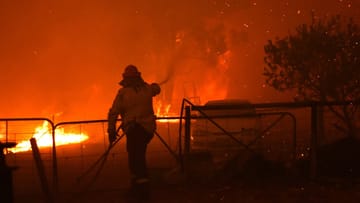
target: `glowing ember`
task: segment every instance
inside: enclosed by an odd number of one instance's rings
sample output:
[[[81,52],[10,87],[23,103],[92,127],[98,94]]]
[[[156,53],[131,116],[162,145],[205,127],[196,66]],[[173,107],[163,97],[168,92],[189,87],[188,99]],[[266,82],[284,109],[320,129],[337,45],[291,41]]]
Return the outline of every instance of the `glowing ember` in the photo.
[[[63,128],[59,128],[55,130],[55,136],[56,146],[57,146],[80,143],[88,139],[89,137],[85,134],[65,133]],[[52,135],[51,130],[49,127],[48,123],[45,121],[42,126],[37,127],[33,136],[37,141],[37,144],[39,148],[50,147],[52,146]],[[30,151],[31,149],[31,145],[29,140],[26,140],[19,142],[16,147],[12,148],[9,149],[10,152],[15,153],[19,152]]]

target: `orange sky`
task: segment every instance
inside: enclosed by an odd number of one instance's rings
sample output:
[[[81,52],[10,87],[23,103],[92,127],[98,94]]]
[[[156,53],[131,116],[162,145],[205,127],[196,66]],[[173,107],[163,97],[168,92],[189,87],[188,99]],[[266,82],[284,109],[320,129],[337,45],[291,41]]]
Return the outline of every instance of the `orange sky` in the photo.
[[[267,40],[283,36],[292,31],[299,24],[309,22],[312,9],[317,15],[342,14],[353,16],[359,23],[360,0],[334,0],[322,1],[305,0],[301,1],[269,0],[185,0],[181,1],[163,0],[86,0],[63,0],[59,1],[33,0],[0,0],[0,65],[1,71],[0,78],[1,84],[0,117],[57,117],[66,120],[104,119],[117,90],[123,67],[131,63],[138,66],[145,80],[150,82],[163,80],[169,76],[170,80],[162,86],[163,91],[159,97],[164,103],[171,103],[175,106],[180,105],[178,101],[185,97],[194,98],[201,103],[214,99],[232,98],[245,99],[255,102],[265,102],[291,100],[291,97],[277,93],[264,85],[262,74],[264,53],[263,48]]]

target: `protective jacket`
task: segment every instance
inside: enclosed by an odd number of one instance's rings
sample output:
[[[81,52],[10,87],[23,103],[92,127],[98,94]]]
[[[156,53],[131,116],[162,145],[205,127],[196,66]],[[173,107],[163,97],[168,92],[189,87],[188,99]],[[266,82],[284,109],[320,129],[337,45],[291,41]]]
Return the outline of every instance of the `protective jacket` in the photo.
[[[127,128],[131,123],[135,122],[141,125],[144,129],[150,133],[154,132],[156,128],[156,117],[154,114],[153,108],[152,97],[160,93],[160,86],[156,83],[149,84],[145,83],[145,85],[140,88],[124,87],[120,88],[110,109],[108,115],[108,121],[109,123],[108,128],[108,132],[115,132],[116,124],[116,120],[120,114],[122,121],[122,127],[125,132]]]

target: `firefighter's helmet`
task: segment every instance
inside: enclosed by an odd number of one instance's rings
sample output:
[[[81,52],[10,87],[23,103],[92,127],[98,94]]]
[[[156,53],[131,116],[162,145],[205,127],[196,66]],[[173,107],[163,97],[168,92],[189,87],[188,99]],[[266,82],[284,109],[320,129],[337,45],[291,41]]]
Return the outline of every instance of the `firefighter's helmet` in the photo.
[[[122,75],[124,78],[131,77],[140,77],[141,75],[141,74],[138,70],[136,66],[129,64],[131,65],[126,66],[126,67]]]

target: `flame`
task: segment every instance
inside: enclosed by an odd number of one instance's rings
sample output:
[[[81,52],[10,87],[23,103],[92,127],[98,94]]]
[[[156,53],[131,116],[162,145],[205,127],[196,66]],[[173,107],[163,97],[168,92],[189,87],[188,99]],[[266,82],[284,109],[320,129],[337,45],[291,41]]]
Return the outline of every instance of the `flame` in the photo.
[[[201,93],[200,97],[204,104],[205,102],[212,100],[219,100],[224,99],[227,97],[228,93],[229,80],[228,73],[232,53],[229,50],[218,56],[217,64],[215,68],[210,69],[206,72],[202,74],[203,80],[204,81],[199,87],[199,92]]]
[[[55,131],[55,138],[56,146],[57,146],[80,143],[88,139],[88,135],[84,134],[69,133],[65,133],[63,128],[57,128]],[[48,122],[44,121],[42,125],[43,126],[40,126],[36,127],[35,132],[33,136],[37,141],[37,144],[39,148],[51,147],[53,142],[52,139],[52,133],[50,128],[48,124]],[[29,140],[25,140],[20,142],[14,148],[10,148],[8,151],[13,153],[29,151],[31,150],[31,145]]]
[[[174,123],[178,122],[178,119],[174,119],[168,118],[167,120],[167,117],[174,117],[178,116],[173,113],[170,113],[171,105],[172,104],[165,104],[164,106],[163,102],[159,101],[158,101],[155,106],[156,112],[157,117],[161,117],[166,119],[159,119],[158,122],[163,123],[167,123],[169,122]]]

